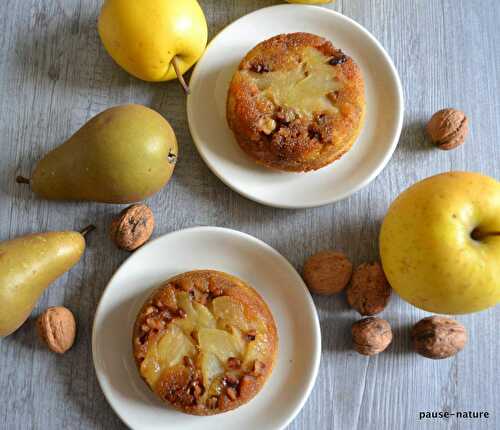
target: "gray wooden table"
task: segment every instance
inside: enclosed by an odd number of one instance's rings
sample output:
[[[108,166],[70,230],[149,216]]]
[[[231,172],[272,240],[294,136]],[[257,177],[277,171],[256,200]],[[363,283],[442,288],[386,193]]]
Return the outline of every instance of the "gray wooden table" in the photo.
[[[76,346],[63,357],[47,352],[37,339],[32,318],[11,337],[0,340],[0,429],[119,429],[125,427],[107,404],[95,378],[91,355],[91,326],[98,300],[109,278],[127,256],[108,241],[106,229],[119,206],[87,203],[57,203],[38,200],[24,187],[14,184],[16,174],[29,173],[36,159],[61,142],[93,115],[113,105],[130,102],[143,103],[159,111],[172,123],[180,143],[180,162],[168,187],[148,201],[157,216],[156,236],[194,225],[217,225],[242,230],[266,241],[288,258],[299,270],[306,256],[322,248],[341,248],[357,263],[377,258],[377,237],[381,220],[391,200],[409,184],[432,174],[453,169],[480,171],[500,179],[500,3],[496,0],[338,0],[331,8],[348,15],[368,28],[389,51],[402,77],[406,101],[405,125],[399,146],[387,168],[370,186],[344,201],[321,208],[295,211],[273,209],[248,201],[224,186],[205,166],[195,149],[187,127],[184,95],[178,83],[148,84],[130,77],[113,63],[101,46],[95,26],[100,0],[1,0],[0,13],[0,240],[35,231],[79,228],[91,222],[97,225],[83,260],[44,294],[32,317],[50,305],[65,305],[74,311],[80,324]],[[464,351],[451,360],[429,361],[409,351],[408,327],[424,314],[395,297],[384,314],[395,330],[395,342],[388,352],[373,358],[362,358],[351,350],[349,328],[357,316],[347,308],[344,297],[316,298],[323,336],[322,363],[317,383],[304,409],[291,425],[290,429],[347,429],[500,428],[499,309],[459,318],[470,331],[470,343]],[[433,149],[423,140],[422,123],[436,110],[450,105],[467,111],[472,129],[466,146],[448,153]],[[238,17],[261,7],[278,4],[279,0],[201,0],[209,22],[211,36]],[[488,420],[418,421],[419,411],[474,410],[490,412]]]

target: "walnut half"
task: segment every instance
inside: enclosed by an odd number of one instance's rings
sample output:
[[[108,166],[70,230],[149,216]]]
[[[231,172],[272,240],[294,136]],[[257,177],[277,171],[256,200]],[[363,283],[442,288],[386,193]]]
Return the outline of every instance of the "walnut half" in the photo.
[[[258,123],[258,127],[259,131],[263,132],[264,134],[269,135],[276,129],[277,124],[275,120],[269,117],[263,117],[259,119]]]

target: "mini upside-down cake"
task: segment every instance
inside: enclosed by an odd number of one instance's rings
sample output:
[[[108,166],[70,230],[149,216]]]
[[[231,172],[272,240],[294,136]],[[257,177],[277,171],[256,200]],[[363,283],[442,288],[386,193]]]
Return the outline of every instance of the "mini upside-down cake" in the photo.
[[[184,412],[197,415],[213,415],[234,409],[249,401],[261,390],[272,371],[278,348],[278,335],[272,314],[266,304],[257,292],[238,278],[222,272],[207,270],[201,270],[181,274],[170,279],[149,297],[140,311],[135,324],[133,336],[133,351],[140,375],[155,394],[164,401]]]
[[[260,43],[245,56],[234,75],[228,92],[227,109],[228,123],[242,149],[258,163],[275,169],[298,172],[316,170],[337,160],[352,147],[362,128],[365,109],[364,82],[359,69],[353,60],[322,37],[307,33],[292,33],[279,35]]]

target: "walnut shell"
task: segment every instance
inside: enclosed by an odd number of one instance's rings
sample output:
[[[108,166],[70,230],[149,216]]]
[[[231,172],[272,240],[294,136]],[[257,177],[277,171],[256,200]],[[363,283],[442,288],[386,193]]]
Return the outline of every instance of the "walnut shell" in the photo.
[[[347,257],[343,253],[334,251],[323,251],[309,257],[306,261],[304,267],[304,278],[310,290],[314,293],[322,295],[329,295],[338,293],[346,287],[352,275],[352,264]]]
[[[436,112],[426,126],[426,132],[433,143],[436,144],[439,149],[448,150],[453,149],[463,144],[468,133],[468,119],[463,112],[455,109],[449,108]]]
[[[351,284],[347,290],[347,300],[350,306],[364,316],[369,316],[377,314],[383,311],[387,305],[389,301],[391,293],[391,288],[386,278],[380,263],[376,262],[371,264],[363,264],[357,267],[352,277]]]
[[[439,316],[433,316],[422,319],[414,325],[411,331],[411,341],[416,352],[425,357],[433,359],[442,359],[450,357],[462,350],[467,342],[467,333],[465,327],[457,321],[450,318]]]
[[[37,319],[37,329],[40,337],[51,351],[62,354],[71,348],[74,343],[76,332],[76,321],[71,311],[64,307],[50,307],[43,312]]]
[[[150,208],[143,204],[134,204],[124,209],[112,222],[110,229],[110,236],[117,247],[129,251],[133,251],[143,245],[151,236],[155,225],[154,216]]]
[[[377,354],[385,350],[389,346],[392,341],[392,331],[389,323],[385,320],[375,317],[370,317],[358,321],[353,324],[351,329],[353,342],[355,350],[360,354],[369,356]]]

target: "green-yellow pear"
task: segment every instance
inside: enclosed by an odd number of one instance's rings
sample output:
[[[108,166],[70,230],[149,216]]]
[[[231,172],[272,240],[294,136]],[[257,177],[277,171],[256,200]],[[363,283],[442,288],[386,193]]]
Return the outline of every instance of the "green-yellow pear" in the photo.
[[[19,237],[11,240],[0,242],[0,336],[7,336],[19,328],[26,320],[32,311],[41,295],[50,284],[67,271],[79,261],[85,249],[85,242],[84,235],[95,227],[90,226],[80,232],[69,231],[37,233]]]
[[[32,190],[42,198],[54,200],[81,200],[111,203],[130,203],[142,200],[159,191],[168,181],[173,173],[178,151],[176,137],[169,123],[158,113],[142,105],[129,104],[115,107],[103,111],[88,122],[63,144],[50,152],[38,162],[30,180],[18,176],[17,181],[23,183],[30,183]]]

